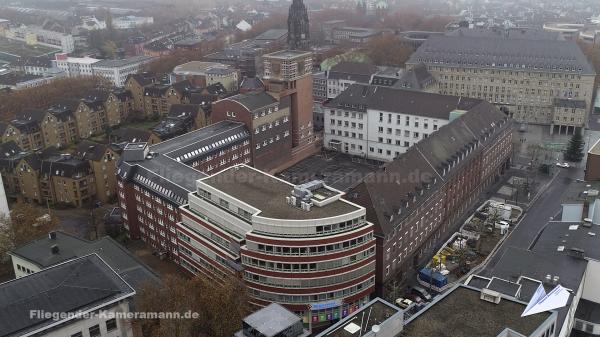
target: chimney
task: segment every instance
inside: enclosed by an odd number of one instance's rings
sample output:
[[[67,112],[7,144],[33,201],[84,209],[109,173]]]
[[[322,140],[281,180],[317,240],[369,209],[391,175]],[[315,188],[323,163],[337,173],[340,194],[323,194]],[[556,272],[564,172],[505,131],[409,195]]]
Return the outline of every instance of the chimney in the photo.
[[[56,238],[56,232],[50,232],[48,235],[49,239],[51,240],[55,240]]]
[[[57,254],[59,253],[59,249],[58,245],[53,245],[52,244],[51,249],[52,254]]]

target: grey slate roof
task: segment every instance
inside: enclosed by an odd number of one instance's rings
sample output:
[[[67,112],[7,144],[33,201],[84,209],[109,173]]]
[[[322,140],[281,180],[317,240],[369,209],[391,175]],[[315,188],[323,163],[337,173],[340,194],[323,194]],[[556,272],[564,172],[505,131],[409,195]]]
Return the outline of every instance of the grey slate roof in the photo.
[[[452,36],[478,37],[491,38],[521,39],[530,40],[559,40],[559,33],[546,31],[540,29],[520,28],[510,28],[506,29],[502,28],[489,28],[481,29],[477,28],[473,29],[464,28],[460,28],[456,30],[448,32],[447,35]]]
[[[394,230],[402,221],[416,207],[447,180],[460,171],[459,167],[470,162],[469,158],[477,154],[494,139],[494,135],[509,127],[510,123],[505,115],[489,103],[481,100],[474,100],[470,105],[468,112],[419,142],[410,148],[393,161],[385,164],[385,169],[368,175],[345,195],[349,200],[367,208],[367,220],[375,224],[377,233],[386,234]],[[444,168],[448,168],[448,161],[454,159],[468,148],[479,142],[480,146],[476,147],[465,159],[443,176]],[[402,211],[399,216],[398,209],[402,207]],[[484,140],[487,134],[492,136]],[[420,178],[415,180],[414,175]]]
[[[414,90],[421,90],[432,84],[433,81],[435,80],[433,76],[427,69],[426,65],[421,63],[408,70],[402,74],[400,79],[394,84],[394,87],[399,88]]]
[[[388,112],[412,114],[425,117],[438,118],[448,120],[450,112],[456,110],[465,110],[467,111],[476,106],[482,104],[482,101],[477,99],[436,94],[405,90],[394,88],[360,84],[353,84],[326,105],[332,108],[337,108],[364,112],[368,109],[378,110]]]
[[[58,156],[54,156],[43,160],[41,164],[41,173],[50,175],[51,176],[58,176],[63,177],[76,178],[89,175],[92,172],[91,167],[88,161],[78,159],[74,158],[65,158]]]
[[[242,81],[240,85],[240,91],[244,90],[247,91],[260,91],[264,90],[264,84],[260,78],[256,77],[245,77]]]
[[[94,142],[87,140],[83,140],[78,143],[75,153],[75,156],[83,160],[88,160],[97,161],[101,161],[108,148],[108,145]]]
[[[479,68],[529,71],[592,75],[596,73],[586,57],[574,41],[515,39],[499,37],[441,36],[432,36],[422,44],[406,63],[413,64],[424,63],[428,65],[439,65],[472,68]]]
[[[236,102],[245,107],[251,112],[264,107],[278,103],[275,98],[263,91],[261,92],[253,92],[244,94],[240,94],[230,97],[226,98],[226,100],[230,100]]]
[[[336,79],[349,80],[354,81],[360,83],[370,83],[371,77],[379,71],[378,67],[374,65],[364,63],[350,62],[341,62],[331,68],[328,73],[328,79]]]
[[[108,305],[110,302],[132,297],[136,292],[124,281],[100,258],[94,254],[66,262],[48,269],[1,284],[0,286],[0,336],[7,337],[20,336],[25,333],[44,328],[57,321],[40,317],[30,318],[30,310],[40,310],[52,313],[77,313]]]
[[[286,29],[270,29],[255,37],[255,40],[274,40],[285,39],[285,38],[288,34],[288,30]]]
[[[188,193],[196,190],[196,181],[207,175],[187,165],[197,160],[231,145],[242,142],[249,139],[250,135],[244,124],[230,121],[222,121],[151,146],[149,150],[158,153],[157,157],[137,162],[127,162],[121,159],[118,165],[117,173],[123,180],[133,180],[178,205],[186,204]]]
[[[72,259],[86,256],[93,253],[97,254],[118,274],[122,277],[133,287],[138,290],[145,282],[158,282],[159,279],[157,275],[122,246],[111,238],[107,236],[94,241],[90,241],[82,239],[61,231],[55,232],[56,237],[53,239],[47,235],[18,248],[12,251],[11,254],[27,260],[43,269],[47,268]],[[54,245],[58,246],[59,250],[56,254],[52,253],[51,248]]]

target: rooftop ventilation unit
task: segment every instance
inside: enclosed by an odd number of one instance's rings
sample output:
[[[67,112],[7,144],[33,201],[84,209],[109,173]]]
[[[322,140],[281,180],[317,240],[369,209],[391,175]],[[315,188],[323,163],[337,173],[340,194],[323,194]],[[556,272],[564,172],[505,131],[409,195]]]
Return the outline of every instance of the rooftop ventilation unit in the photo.
[[[481,300],[492,303],[497,304],[499,304],[502,298],[501,297],[500,293],[486,288],[485,288],[481,290],[480,298]]]

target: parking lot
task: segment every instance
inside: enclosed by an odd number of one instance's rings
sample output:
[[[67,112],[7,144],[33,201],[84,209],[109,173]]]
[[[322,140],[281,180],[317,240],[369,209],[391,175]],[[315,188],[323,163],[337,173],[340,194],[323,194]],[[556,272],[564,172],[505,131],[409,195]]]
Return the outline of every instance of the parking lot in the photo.
[[[322,180],[329,186],[344,191],[358,182],[363,178],[369,174],[376,171],[381,164],[380,162],[365,161],[364,159],[356,158],[348,155],[335,152],[324,152],[306,159],[277,175],[279,177],[294,184],[299,184],[313,180]]]

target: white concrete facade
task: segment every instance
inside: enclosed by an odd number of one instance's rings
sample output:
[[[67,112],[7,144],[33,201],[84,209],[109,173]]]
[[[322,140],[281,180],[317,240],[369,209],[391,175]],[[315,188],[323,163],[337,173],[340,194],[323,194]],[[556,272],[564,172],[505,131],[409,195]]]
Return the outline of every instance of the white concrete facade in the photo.
[[[133,335],[131,324],[128,320],[110,318],[116,313],[126,313],[130,312],[129,303],[126,299],[119,302],[111,304],[99,309],[98,314],[88,318],[77,320],[72,320],[60,325],[55,329],[49,329],[42,331],[35,335],[41,337],[63,337],[68,336],[91,337],[132,337]],[[30,336],[30,334],[26,334],[22,336]]]
[[[94,72],[92,65],[101,60],[87,57],[82,58],[66,57],[62,58],[58,56],[55,61],[56,67],[65,72],[68,77],[93,76]]]
[[[384,161],[391,161],[419,141],[427,137],[441,127],[449,123],[450,117],[446,119],[434,118],[408,114],[367,109],[365,113],[350,110],[326,108],[324,115],[324,147],[363,158]]]

